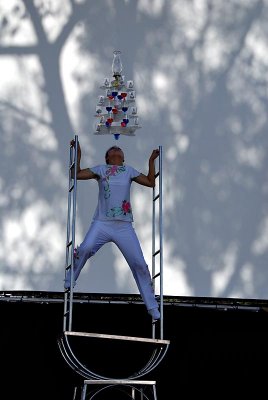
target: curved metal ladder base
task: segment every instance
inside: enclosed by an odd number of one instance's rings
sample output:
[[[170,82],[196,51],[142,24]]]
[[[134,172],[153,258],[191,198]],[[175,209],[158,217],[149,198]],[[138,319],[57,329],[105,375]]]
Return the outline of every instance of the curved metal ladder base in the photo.
[[[169,340],[152,339],[146,338],[126,336],[112,335],[93,333],[79,332],[69,331],[65,331],[62,336],[58,339],[58,343],[62,354],[65,360],[71,368],[85,378],[90,379],[96,380],[101,379],[116,379],[112,377],[103,376],[94,372],[78,360],[71,348],[68,337],[71,336],[93,338],[101,339],[138,342],[145,343],[149,343],[154,345],[154,348],[150,357],[148,361],[143,368],[138,371],[127,377],[119,378],[117,379],[136,379],[141,377],[150,372],[157,367],[164,357],[168,349],[170,342]]]

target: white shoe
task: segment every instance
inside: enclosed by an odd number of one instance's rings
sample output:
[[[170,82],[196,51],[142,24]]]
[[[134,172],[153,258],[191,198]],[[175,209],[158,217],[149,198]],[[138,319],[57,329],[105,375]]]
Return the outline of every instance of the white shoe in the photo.
[[[70,278],[71,272],[69,269],[66,275],[66,278],[64,280],[64,288],[66,289],[70,289],[70,283],[71,285]],[[76,248],[74,248],[74,257],[75,259],[79,259],[79,246]],[[76,281],[74,281],[73,286],[74,288],[76,284]]]
[[[66,289],[70,289],[70,280],[68,279],[64,279],[64,288]],[[75,287],[76,283],[76,281],[74,281],[73,285],[73,289]]]
[[[150,309],[149,308],[148,312],[151,316],[154,321],[156,321],[160,319],[160,313],[158,307]]]

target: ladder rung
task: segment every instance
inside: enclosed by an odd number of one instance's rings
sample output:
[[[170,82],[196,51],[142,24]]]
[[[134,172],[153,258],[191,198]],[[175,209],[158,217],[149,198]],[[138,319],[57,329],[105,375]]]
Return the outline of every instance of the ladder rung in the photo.
[[[160,272],[156,274],[151,278],[154,279],[155,279],[160,276]]]
[[[71,264],[70,264],[66,267],[66,271],[70,269],[71,268]]]
[[[72,239],[67,245],[66,247],[69,247],[72,243]]]
[[[70,164],[70,169],[71,169],[75,166],[75,162],[72,162],[71,166]]]
[[[155,179],[156,178],[159,176],[159,172],[158,171],[155,175]]]
[[[108,385],[133,385],[131,386],[140,385],[144,385],[142,386],[149,385],[155,385],[156,381],[135,380],[119,379],[104,379],[106,380],[98,379],[91,380],[86,379],[85,381],[84,379],[84,386],[85,384],[90,385],[107,385],[108,388]]]
[[[156,251],[153,255],[154,258],[157,254],[159,254],[160,253],[160,249]]]
[[[71,192],[74,188],[74,184],[69,188],[69,192]]]
[[[160,197],[159,193],[158,195],[154,197],[153,201],[155,201]]]
[[[103,339],[114,340],[121,340],[137,342],[160,344],[159,345],[165,344],[169,344],[170,342],[169,340],[165,340],[152,338],[153,339],[142,337],[135,337],[129,336],[115,335],[105,334],[93,333],[85,332],[69,331],[65,331],[64,334],[66,336],[87,337]],[[135,380],[131,381],[135,383]]]

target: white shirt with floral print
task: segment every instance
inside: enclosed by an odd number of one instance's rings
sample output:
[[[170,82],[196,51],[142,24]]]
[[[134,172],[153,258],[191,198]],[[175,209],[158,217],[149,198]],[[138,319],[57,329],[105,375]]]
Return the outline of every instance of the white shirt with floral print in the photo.
[[[112,221],[117,220],[132,222],[133,221],[133,217],[130,199],[130,190],[132,179],[140,175],[141,173],[132,167],[124,165],[123,166],[111,165],[98,165],[89,169],[100,177],[98,181],[99,189],[98,203],[92,220]]]

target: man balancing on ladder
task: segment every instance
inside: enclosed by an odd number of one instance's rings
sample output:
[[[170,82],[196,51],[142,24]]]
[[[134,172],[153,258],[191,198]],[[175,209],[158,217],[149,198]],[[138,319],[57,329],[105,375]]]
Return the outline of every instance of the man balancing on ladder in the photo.
[[[155,298],[150,272],[143,255],[141,247],[132,223],[133,217],[130,199],[130,188],[133,181],[141,185],[153,188],[155,185],[155,160],[159,155],[159,149],[153,150],[149,159],[148,175],[145,175],[132,167],[124,164],[124,153],[119,147],[115,146],[110,147],[106,152],[105,157],[106,164],[103,164],[88,168],[81,169],[80,165],[81,157],[81,149],[78,141],[77,156],[77,180],[83,180],[94,179],[98,182],[99,190],[98,203],[90,226],[81,244],[75,249],[74,258],[74,286],[78,277],[87,260],[92,256],[106,243],[111,242],[115,243],[125,258],[130,268],[148,312],[154,323],[160,319],[160,314],[158,304]],[[66,289],[70,289],[71,275],[70,269],[66,275],[64,286]],[[71,146],[75,146],[75,141],[71,140]]]

